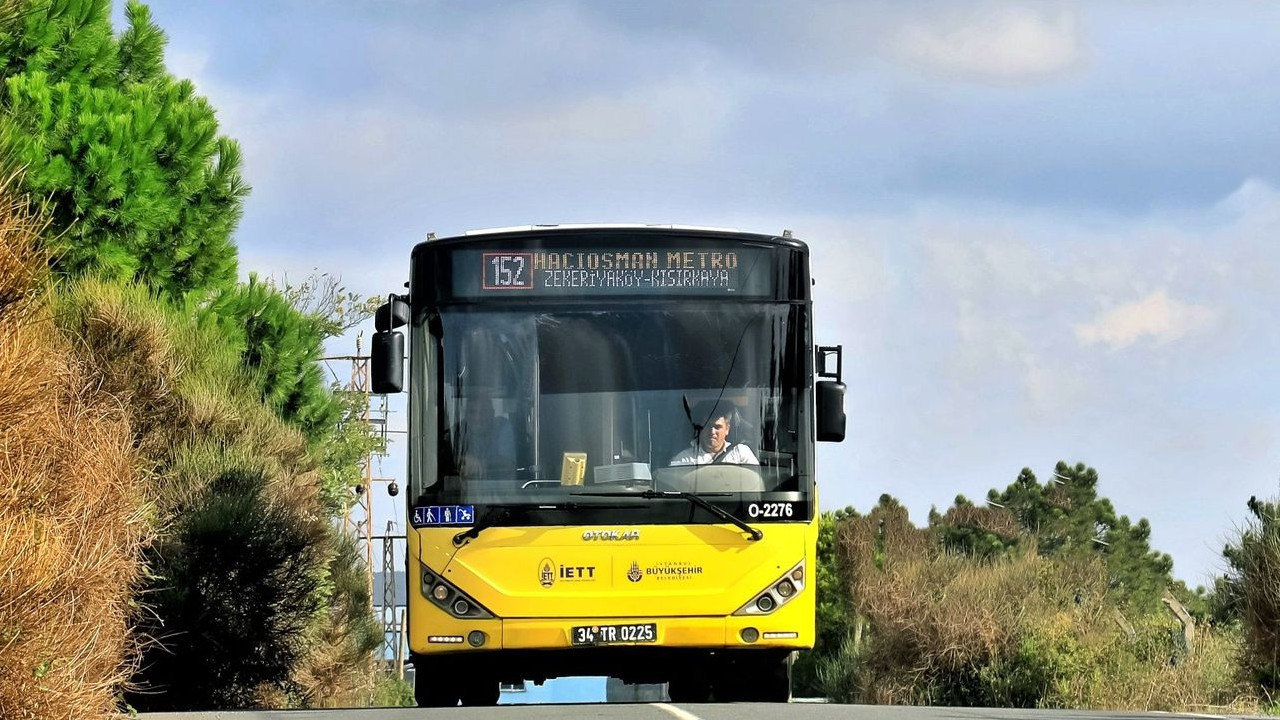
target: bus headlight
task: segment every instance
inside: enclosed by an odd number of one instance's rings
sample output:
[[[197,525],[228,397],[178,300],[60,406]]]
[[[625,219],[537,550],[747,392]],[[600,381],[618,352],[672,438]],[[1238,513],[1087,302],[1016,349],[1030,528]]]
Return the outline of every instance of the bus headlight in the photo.
[[[475,619],[484,618],[494,618],[493,614],[467,595],[447,581],[424,566],[421,566],[421,594],[438,607],[454,617]]]
[[[760,615],[772,613],[778,608],[798,596],[805,586],[805,579],[806,575],[803,560],[776,580],[736,611],[733,615]]]

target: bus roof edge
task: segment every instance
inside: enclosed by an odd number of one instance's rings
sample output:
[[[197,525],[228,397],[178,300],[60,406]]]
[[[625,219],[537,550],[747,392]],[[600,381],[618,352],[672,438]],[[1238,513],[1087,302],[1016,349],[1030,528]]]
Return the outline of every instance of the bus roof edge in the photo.
[[[733,228],[679,224],[608,223],[571,223],[567,224],[550,224],[524,225],[470,230],[463,233],[464,237],[504,233],[527,232],[535,232],[543,230],[582,229],[632,229],[647,228],[729,233],[740,234],[740,230]]]

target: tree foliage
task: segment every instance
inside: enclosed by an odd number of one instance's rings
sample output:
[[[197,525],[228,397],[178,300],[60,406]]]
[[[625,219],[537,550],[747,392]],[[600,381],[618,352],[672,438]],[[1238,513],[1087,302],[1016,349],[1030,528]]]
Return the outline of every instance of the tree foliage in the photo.
[[[149,9],[136,1],[127,5],[128,29],[117,38],[112,32],[108,0],[52,0],[27,3],[20,20],[0,29],[0,68],[4,81],[0,102],[6,124],[3,149],[14,161],[26,167],[24,185],[51,221],[50,245],[56,270],[73,276],[90,270],[118,279],[139,279],[168,297],[204,296],[235,283],[236,253],[231,239],[248,189],[240,175],[241,154],[237,143],[219,135],[214,110],[188,80],[176,80],[166,72],[163,61],[164,33],[153,23]]]
[[[241,353],[243,362],[255,379],[262,401],[312,439],[335,425],[342,412],[338,402],[329,392],[319,362],[323,352],[324,327],[320,318],[300,312],[274,287],[251,274],[248,281],[220,294],[204,312],[208,319],[220,325]]]
[[[1098,471],[1079,462],[1074,466],[1058,462],[1051,480],[1042,484],[1028,467],[1003,491],[989,490],[985,508],[978,508],[961,495],[943,517],[934,513],[930,518],[944,546],[952,550],[989,558],[999,556],[1031,542],[1040,555],[1083,561],[1098,557],[1105,561],[1112,593],[1124,603],[1145,610],[1158,609],[1162,593],[1169,588],[1188,600],[1192,594],[1172,577],[1172,557],[1150,548],[1150,523],[1144,518],[1133,523],[1127,516],[1118,514],[1109,499],[1098,495]]]
[[[1216,586],[1215,596],[1221,618],[1238,620],[1244,636],[1241,660],[1247,673],[1255,685],[1264,688],[1269,697],[1274,698],[1280,693],[1280,501],[1264,501],[1252,496],[1247,505],[1251,517],[1223,551],[1229,570]]]
[[[200,312],[203,321],[219,327],[239,354],[263,403],[306,436],[324,474],[323,503],[333,515],[342,511],[350,500],[350,489],[359,482],[362,463],[368,454],[383,448],[382,440],[371,435],[363,418],[369,402],[366,394],[342,389],[337,382],[327,382],[320,364],[325,341],[373,314],[374,304],[348,292],[329,276],[318,273],[297,284],[278,285],[251,274],[248,281],[220,294]]]

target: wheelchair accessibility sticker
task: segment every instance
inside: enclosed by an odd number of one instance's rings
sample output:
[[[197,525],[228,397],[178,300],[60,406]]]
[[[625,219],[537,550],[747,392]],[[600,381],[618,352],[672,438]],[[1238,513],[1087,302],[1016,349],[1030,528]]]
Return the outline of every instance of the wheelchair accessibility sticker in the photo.
[[[442,506],[420,506],[414,507],[412,517],[412,526],[417,527],[440,525],[470,525],[475,522],[474,505],[444,505]]]

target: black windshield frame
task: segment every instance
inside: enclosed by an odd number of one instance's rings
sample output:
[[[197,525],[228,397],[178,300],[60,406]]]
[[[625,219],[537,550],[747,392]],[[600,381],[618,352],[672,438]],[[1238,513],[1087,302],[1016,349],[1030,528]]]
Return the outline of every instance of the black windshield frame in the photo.
[[[770,261],[760,268],[769,274],[770,293],[751,298],[668,295],[616,297],[566,295],[562,297],[449,297],[445,275],[452,273],[459,250],[520,247],[510,238],[489,238],[479,241],[427,243],[415,250],[412,287],[410,441],[410,505],[474,504],[476,515],[485,512],[484,498],[458,491],[457,449],[450,432],[460,434],[456,356],[460,336],[458,318],[560,318],[585,324],[575,334],[608,339],[602,330],[612,323],[628,324],[659,337],[663,322],[676,322],[695,306],[698,312],[739,321],[754,314],[787,331],[784,345],[767,358],[759,348],[749,348],[751,363],[785,365],[782,379],[770,381],[787,391],[786,447],[768,446],[756,435],[769,478],[759,487],[748,485],[729,493],[706,493],[708,501],[740,517],[766,522],[754,515],[764,503],[787,503],[788,513],[774,521],[808,521],[814,514],[813,476],[811,319],[809,315],[807,251],[800,243],[764,244],[752,236],[751,247],[768,250]],[[683,503],[654,503],[641,514],[577,506],[569,513],[562,501],[584,488],[561,484],[554,472],[555,456],[540,462],[539,471],[513,478],[530,484],[528,500],[548,504],[547,511],[523,513],[513,525],[719,523],[711,513]],[[546,398],[572,391],[610,390],[590,387],[591,379],[553,372],[537,374],[540,381],[548,383]],[[660,398],[664,405],[679,404],[683,385],[674,380],[663,387],[648,387],[659,376],[632,369],[639,391],[669,394]],[[743,389],[744,377],[725,376],[723,391],[739,399],[752,396],[750,387]],[[655,245],[655,237],[622,236],[612,239],[620,246]],[[564,238],[542,237],[524,247],[568,247]],[[673,246],[688,247],[698,239],[683,235],[667,239]],[[692,403],[714,391],[708,382],[700,380]],[[515,417],[512,406],[504,399],[495,400],[504,419]],[[600,246],[600,236],[572,237],[584,246]],[[707,246],[723,248],[732,244],[719,234]],[[785,471],[777,470],[779,450],[788,452]],[[510,494],[492,496],[492,504],[516,501]],[[648,357],[636,367],[659,364],[661,359]],[[464,480],[469,493],[476,484]]]

